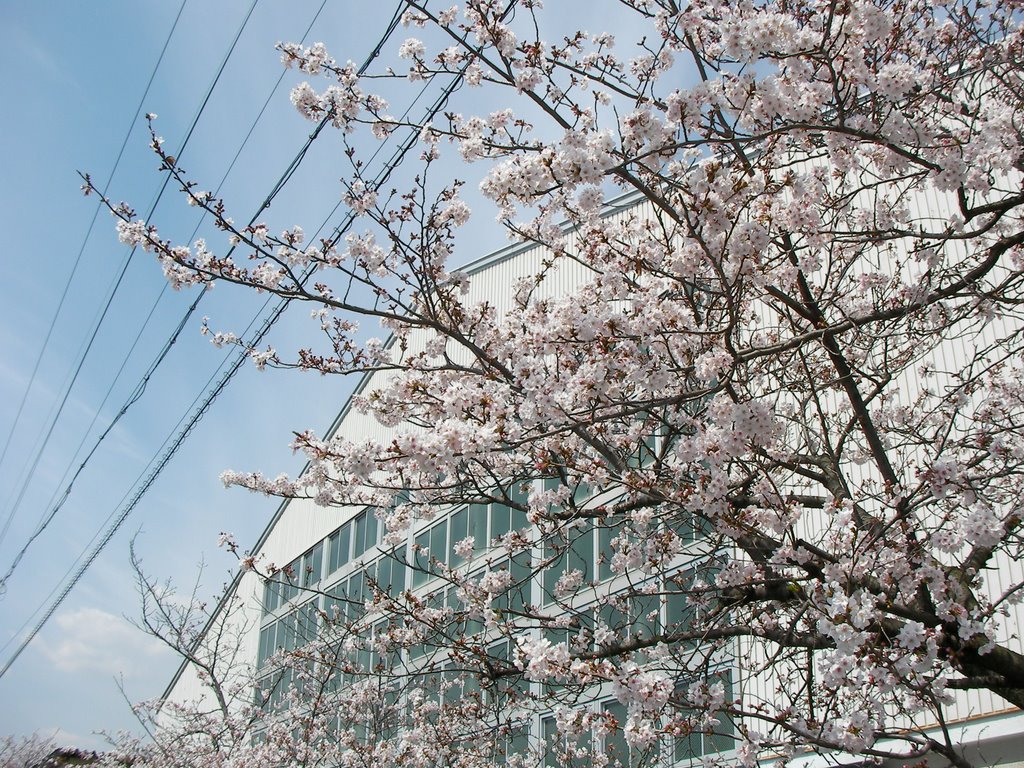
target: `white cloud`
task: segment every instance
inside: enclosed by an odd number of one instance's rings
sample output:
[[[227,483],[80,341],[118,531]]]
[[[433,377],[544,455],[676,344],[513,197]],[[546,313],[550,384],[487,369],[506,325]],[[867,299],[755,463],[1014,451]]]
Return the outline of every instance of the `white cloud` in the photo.
[[[38,643],[38,648],[57,670],[63,672],[75,672],[90,671],[130,677],[147,672],[155,659],[166,660],[172,653],[163,644],[146,634],[121,617],[96,608],[84,607],[59,614],[54,620],[59,634],[57,640],[49,639]]]

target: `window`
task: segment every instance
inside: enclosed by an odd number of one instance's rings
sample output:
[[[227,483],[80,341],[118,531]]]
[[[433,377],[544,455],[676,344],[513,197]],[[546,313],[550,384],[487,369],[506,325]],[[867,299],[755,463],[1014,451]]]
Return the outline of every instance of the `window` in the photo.
[[[613,541],[622,531],[622,519],[609,516],[601,519],[580,518],[571,522],[544,543],[544,558],[553,558],[551,566],[545,571],[543,582],[545,604],[554,602],[556,585],[560,576],[578,569],[583,575],[584,583],[602,581],[612,578],[615,574],[612,570],[612,558],[614,554]],[[573,490],[573,504],[581,506],[593,495],[591,487],[579,482]],[[555,490],[562,482],[556,478],[545,478],[546,489]]]
[[[323,543],[322,541],[317,544],[303,556],[302,563],[302,582],[303,586],[308,588],[319,582],[322,575],[323,553]]]
[[[501,728],[496,745],[495,764],[507,764],[507,758],[516,755],[523,756],[529,753],[530,716],[519,707],[521,702],[528,698],[529,685],[523,678],[511,678],[505,677],[497,680],[487,687],[483,693],[487,704],[487,710],[496,714],[495,731]],[[498,667],[510,661],[510,642],[506,639],[488,646],[488,655]]]
[[[257,667],[262,666],[267,659],[276,651],[276,630],[277,624],[274,622],[262,628],[260,632],[258,653],[257,660]]]
[[[544,571],[543,583],[545,604],[555,601],[558,580],[564,575],[576,570],[582,573],[584,583],[594,581],[598,578],[595,569],[595,539],[593,523],[589,520],[585,520],[573,526],[568,526],[544,542],[544,559],[552,559],[552,563]]]
[[[365,599],[367,595],[366,582],[366,575],[364,571],[360,570],[351,574],[334,585],[327,592],[327,596],[325,600],[324,612],[331,620],[342,623],[355,621],[362,617],[365,611]]]
[[[344,566],[349,562],[351,553],[352,526],[350,522],[343,525],[329,537],[329,562],[328,573],[332,574]]]
[[[714,594],[695,589],[694,584],[698,579],[706,585],[713,585],[715,576],[719,569],[713,562],[706,561],[702,564],[686,570],[670,580],[665,584],[666,602],[666,631],[675,633],[691,631],[699,623],[714,600]],[[686,642],[686,646],[693,651],[697,649],[700,641],[695,639]]]
[[[399,595],[405,588],[405,563],[395,557],[395,553],[391,552],[380,558],[375,564],[375,579],[378,589],[393,597]]]
[[[428,608],[437,609],[450,608],[454,613],[451,621],[447,626],[439,627],[433,624],[428,627],[429,633],[422,642],[410,648],[410,656],[415,659],[426,656],[434,651],[443,644],[439,633],[446,634],[453,636],[475,634],[483,629],[482,623],[475,621],[466,621],[462,623],[461,617],[465,607],[459,599],[456,587],[450,586],[432,592],[424,597]]]
[[[603,738],[604,752],[608,757],[610,766],[620,766],[624,768],[647,766],[656,766],[660,764],[661,745],[656,740],[651,746],[641,749],[629,746],[625,733],[628,720],[628,711],[626,706],[617,701],[608,701],[601,706],[602,712],[607,715],[606,730]]]
[[[378,543],[377,530],[377,519],[372,510],[365,510],[354,518],[353,541],[353,558],[359,557]]]
[[[415,539],[414,556],[413,561],[415,568],[413,579],[413,586],[417,587],[427,582],[431,577],[431,569],[430,558],[442,556],[444,553],[434,553],[430,549],[431,532],[427,530],[417,535]],[[443,527],[446,523],[441,523],[439,527]]]
[[[496,597],[493,602],[493,606],[500,610],[518,612],[525,610],[526,605],[530,603],[530,593],[532,578],[530,554],[527,550],[517,553],[503,563],[493,566],[491,570],[509,570],[511,575],[511,584],[506,592]]]
[[[592,732],[588,729],[571,738],[567,739],[558,732],[555,719],[551,717],[544,717],[541,722],[541,734],[544,744],[544,767],[549,768],[560,768],[564,766],[588,766],[593,764],[592,755]]]
[[[474,550],[479,552],[485,549],[487,545],[487,523],[486,508],[481,505],[472,505],[458,510],[453,513],[450,520],[450,549],[448,563],[455,568],[466,560],[455,551],[456,544],[468,538],[473,538]]]
[[[378,521],[373,510],[366,509],[334,531],[327,539],[327,566],[325,576],[331,575],[376,546],[380,542]]]
[[[653,464],[657,457],[657,435],[648,433],[638,445],[636,451],[629,457],[627,462],[628,466],[634,469],[639,469]]]
[[[675,761],[683,764],[709,755],[732,750],[735,746],[735,725],[726,713],[718,713],[715,718],[719,723],[706,731],[694,730],[685,735],[677,736],[674,740],[674,748],[673,752]],[[710,684],[721,683],[725,689],[725,697],[728,702],[734,697],[732,671],[727,669],[717,672],[706,680]],[[689,688],[689,684],[680,682],[676,689],[682,692]]]
[[[417,534],[414,539],[414,553],[411,559],[416,569],[413,578],[413,587],[421,586],[433,578],[432,561],[455,568],[468,560],[456,551],[456,545],[468,538],[472,539],[475,554],[487,550],[489,542],[514,530],[520,530],[530,527],[525,511],[499,503],[485,504],[474,503],[460,509]],[[508,492],[508,497],[516,503],[525,505],[527,497],[521,483],[512,485]]]
[[[282,584],[281,579],[284,575],[280,573],[264,582],[264,597],[263,606],[264,614],[273,613],[283,603],[282,594]]]
[[[603,704],[602,710],[605,714],[610,716],[606,732],[603,739],[604,752],[608,757],[611,765],[629,766],[633,764],[631,760],[630,749],[625,737],[625,728],[627,721],[627,708],[617,700]]]
[[[264,583],[263,609],[264,615],[273,613],[289,602],[307,595],[323,578],[324,542],[320,541],[304,554],[296,558]]]

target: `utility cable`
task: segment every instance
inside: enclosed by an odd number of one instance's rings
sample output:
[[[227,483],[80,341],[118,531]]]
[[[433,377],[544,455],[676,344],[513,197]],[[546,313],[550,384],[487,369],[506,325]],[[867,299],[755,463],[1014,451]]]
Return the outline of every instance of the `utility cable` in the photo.
[[[126,258],[102,311],[79,358],[70,382],[66,387],[58,408],[35,452],[28,474],[22,484],[16,500],[9,513],[0,535],[0,543],[8,530],[23,500],[40,462],[41,458],[68,401],[72,390],[96,339],[103,322],[112,304],[137,248],[133,247]],[[187,146],[221,76],[255,8],[257,0],[253,0],[206,94],[177,155],[179,159]],[[167,188],[171,177],[166,176],[159,192],[146,217],[150,219]]]
[[[242,351],[177,436],[139,488],[77,570],[71,580],[49,606],[39,621],[0,670],[0,679],[4,675],[60,606],[91,564],[110,541],[202,417],[238,371],[248,356],[247,352]],[[375,180],[374,188],[379,189],[418,140],[418,131],[413,130],[400,149],[382,171],[379,180]],[[278,320],[290,303],[291,299],[281,299],[249,344],[253,348],[258,345]],[[431,107],[424,122],[428,122],[442,109],[461,82],[463,76],[461,72],[454,77]],[[343,223],[337,227],[331,241],[336,243],[355,220],[355,214],[350,211]],[[300,280],[304,284],[314,274],[315,268],[308,268]],[[516,0],[510,0],[509,9],[514,6]]]
[[[88,453],[78,466],[63,492],[59,494],[59,489],[69,477],[75,460],[65,469],[61,481],[46,506],[50,511],[41,520],[33,534],[18,553],[9,569],[0,580],[0,597],[5,593],[7,581],[31,544],[49,524],[70,495],[75,482],[104,439],[132,405],[141,398],[149,381],[181,334],[187,322],[194,314],[198,304],[198,298],[189,307],[157,357],[151,364],[131,395],[99,436]],[[75,452],[76,458],[80,455],[89,434],[93,428],[151,319],[160,300],[166,294],[167,286],[165,282],[145,321],[140,328],[114,379],[103,399]],[[216,198],[227,179],[283,79],[285,73],[283,70],[272,89],[213,193]],[[302,37],[304,41],[326,5],[327,0],[324,0],[307,27]],[[248,223],[252,224],[262,211],[269,207],[277,192],[274,192],[265,199],[260,209]],[[190,243],[194,239],[206,214],[204,210],[189,239]],[[294,160],[289,167],[294,167]],[[281,187],[274,187],[279,192]]]
[[[22,417],[26,402],[36,380],[41,362],[48,346],[89,240],[102,207],[102,202],[98,201],[68,278],[64,286],[56,309],[36,359],[25,391],[18,406],[15,417],[0,454],[0,467],[5,459],[13,437]],[[106,194],[122,159],[133,129],[139,116],[188,0],[183,0],[146,85],[124,137],[112,168],[103,188],[103,194]],[[1,545],[9,529],[13,515],[13,511],[0,531],[0,543]]]
[[[5,592],[7,583],[31,545],[43,532],[70,495],[73,484],[103,440],[127,411],[142,395],[150,378],[166,357],[190,318],[194,313],[205,292],[200,292],[180,321],[177,327],[145,374],[133,393],[114,418],[101,434],[85,459],[80,465],[60,498],[40,522],[36,529],[16,555],[7,572],[0,579],[0,596]],[[326,116],[308,137],[259,207],[249,220],[250,226],[266,210],[298,169],[312,144],[319,136],[330,121]],[[385,32],[359,69],[359,74],[363,74],[378,55],[398,25],[401,14],[399,5]],[[318,17],[325,4],[326,0],[317,12]],[[233,245],[227,255],[236,250]],[[253,132],[251,127],[246,139]],[[280,77],[274,89],[281,83]],[[310,31],[313,21],[305,33]]]

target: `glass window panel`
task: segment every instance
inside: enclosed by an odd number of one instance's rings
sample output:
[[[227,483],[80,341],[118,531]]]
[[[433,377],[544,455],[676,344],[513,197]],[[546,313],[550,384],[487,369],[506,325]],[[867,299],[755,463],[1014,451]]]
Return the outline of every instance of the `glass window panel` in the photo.
[[[338,558],[340,530],[331,534],[328,539],[328,567],[327,569],[328,575],[337,570],[339,566]]]
[[[355,518],[354,535],[354,544],[353,557],[358,558],[366,551],[367,547],[366,541],[368,525],[368,515],[365,510]]]
[[[565,531],[563,535],[569,538],[568,545],[556,534],[554,538],[545,543],[545,558],[554,557],[560,548],[565,547],[565,551],[561,552],[544,572],[544,599],[546,603],[551,602],[558,579],[564,574],[572,570],[579,570],[583,575],[584,581],[593,581],[595,577],[595,558],[594,549],[595,533],[589,520],[584,528],[574,528]]]
[[[321,540],[310,552],[306,560],[306,565],[307,585],[315,584],[319,582],[322,576],[323,554],[323,543]]]
[[[558,580],[565,571],[565,553],[555,555],[558,551],[554,542],[549,540],[544,542],[544,556],[545,562],[554,557],[549,566],[544,569],[543,578],[543,587],[544,591],[543,600],[545,604],[551,603],[554,599],[555,588]]]
[[[378,521],[374,510],[367,510],[366,515],[366,529],[365,536],[364,551],[371,549],[378,544]]]
[[[592,494],[591,490],[588,484],[581,482],[580,481],[573,490],[573,496],[574,502],[578,505],[582,503],[589,498]]]
[[[291,578],[286,569],[282,569],[275,577],[279,582],[280,585],[278,590],[279,594],[279,607],[283,606],[290,598],[291,594]]]
[[[700,758],[703,754],[701,732],[695,731],[683,736],[676,736],[674,740],[674,759],[679,762],[692,760]]]
[[[329,621],[335,621],[344,617],[345,613],[344,607],[342,602],[339,598],[344,595],[344,581],[333,586],[328,592],[324,602],[324,611]]]
[[[468,508],[468,535],[474,536],[475,548],[478,552],[487,548],[488,544],[488,538],[487,534],[489,509],[487,505],[481,504],[471,504]]]
[[[732,732],[733,728],[730,722],[726,721],[720,714],[719,718],[720,724],[715,729],[713,733],[705,736],[705,747],[709,753],[715,753],[731,751],[735,748],[735,737]]]
[[[611,578],[615,575],[612,569],[612,559],[614,555],[614,549],[612,543],[613,539],[618,535],[618,530],[610,525],[606,519],[598,529],[598,548],[599,552],[598,565],[598,579],[603,580]]]
[[[458,703],[462,697],[463,691],[460,676],[457,670],[451,668],[446,670],[443,675],[444,690],[443,697],[444,704],[452,706]]]
[[[729,751],[735,748],[735,726],[727,713],[719,712],[715,716],[718,724],[712,733],[697,731],[675,738],[674,753],[676,761],[699,758],[711,753]],[[709,682],[722,682],[725,688],[725,697],[727,701],[733,699],[732,670],[725,669],[712,674],[707,678]],[[677,683],[679,689],[685,689],[690,685],[683,680]]]
[[[604,735],[604,752],[609,758],[612,765],[618,764],[624,766],[630,766],[630,755],[624,732],[624,728],[627,721],[627,708],[618,701],[605,703],[603,707],[603,711],[613,716],[617,722],[617,726],[611,731]]]
[[[392,566],[393,560],[388,556],[384,556],[377,561],[375,579],[377,584],[377,588],[383,592],[387,592],[392,580]]]
[[[270,653],[273,654],[285,646],[285,626],[284,621],[279,619],[272,625],[269,639],[270,647]]]
[[[674,533],[678,536],[685,542],[692,541],[694,538],[693,516],[689,513],[679,512],[670,519],[669,524]]]
[[[405,590],[405,564],[395,556],[391,554],[391,580],[388,586],[388,592],[392,597],[396,597]]]
[[[278,584],[272,579],[268,579],[264,584],[264,600],[263,605],[264,609],[264,613],[272,613],[278,606],[279,595],[278,594]]]
[[[430,579],[429,568],[429,555],[433,554],[423,551],[429,547],[430,535],[428,530],[416,536],[415,543],[417,549],[414,561],[417,569],[414,573],[413,580],[414,587],[425,583]]]
[[[456,544],[468,537],[468,511],[465,507],[454,512],[450,520],[450,544],[449,563],[453,568],[465,561],[455,550]]]
[[[398,576],[400,564],[391,553],[383,556],[377,561],[376,568],[376,581],[378,589],[387,594],[397,594],[401,587],[396,590],[396,584],[398,584]]]
[[[583,574],[584,581],[591,581],[595,579],[594,558],[594,531],[591,523],[587,521],[583,527],[577,527],[570,531],[569,535],[571,539],[569,565],[568,570],[580,570]]]
[[[509,497],[512,502],[516,504],[526,506],[528,501],[530,481],[526,482],[519,482],[513,483],[509,490]]]
[[[568,647],[575,632],[569,628],[546,626],[542,630],[542,635],[546,640],[554,645],[564,645]]]
[[[365,672],[369,672],[373,669],[372,658],[372,654],[370,649],[363,648],[356,651],[356,662],[358,669]]]
[[[686,631],[691,628],[696,617],[696,611],[687,594],[683,590],[692,583],[694,575],[693,571],[685,571],[678,585],[675,580],[669,582],[666,586],[667,597],[666,602],[666,628],[672,631]]]
[[[504,505],[495,503],[491,505],[490,512],[490,539],[492,540],[509,532],[510,528],[510,508]]]
[[[515,611],[524,611],[527,604],[531,603],[530,591],[532,580],[532,575],[530,555],[528,551],[518,553],[511,558],[511,566],[512,584],[510,588],[510,608]]]
[[[327,690],[330,692],[337,692],[341,687],[343,676],[337,664],[335,663],[331,663],[327,684]],[[334,651],[333,654],[336,658],[340,651],[340,649]]]
[[[294,647],[297,648],[305,644],[309,640],[306,630],[306,620],[305,607],[304,606],[295,610],[292,615],[293,619],[294,632],[295,636]]]
[[[509,741],[508,752],[509,755],[527,755],[529,748],[529,728],[527,724],[522,724],[514,728],[512,735]]]
[[[356,620],[364,614],[364,601],[367,595],[366,582],[366,574],[361,570],[350,576],[348,595],[349,600],[348,607],[348,615],[350,620]]]
[[[307,614],[306,628],[308,640],[312,641],[318,636],[319,630],[319,622],[318,597],[306,605],[306,616]]]
[[[290,599],[294,599],[300,594],[304,581],[304,557],[301,555],[291,563],[291,571],[292,575],[290,579],[292,586]]]
[[[431,557],[436,559],[441,562],[444,563],[448,553],[447,532],[447,524],[444,522],[430,529],[429,544]]]
[[[352,528],[351,523],[346,523],[341,529],[339,533],[337,569],[349,563],[351,552]]]
[[[644,638],[649,638],[657,634],[659,622],[658,617],[660,609],[660,597],[656,595],[637,594],[630,598],[630,611],[632,615],[631,634],[640,636]]]
[[[634,468],[637,468],[651,464],[656,457],[657,437],[653,434],[649,434],[643,438],[629,458],[628,465]]]
[[[257,666],[262,666],[265,661],[270,655],[270,641],[272,625],[262,628],[260,634]]]
[[[558,750],[556,721],[551,717],[547,717],[542,720],[542,737],[544,741],[544,764],[546,768],[557,768],[559,764],[557,756]]]
[[[282,620],[282,627],[284,631],[283,642],[282,644],[285,651],[291,651],[295,649],[296,645],[296,614],[293,612],[285,616]]]
[[[705,749],[709,752],[722,752],[729,751],[735,748],[735,726],[731,719],[724,713],[719,713],[717,717],[719,724],[710,735],[705,736]],[[725,685],[725,699],[730,702],[734,696],[732,677],[732,670],[724,670],[714,676]]]
[[[297,613],[297,647],[304,645],[315,639],[316,633],[315,614],[311,614],[310,609],[311,604],[307,603],[300,608]]]
[[[278,620],[267,627],[267,653],[266,658],[269,658],[275,654],[282,643],[282,623]]]
[[[628,625],[628,619],[616,605],[606,604],[598,608],[597,617],[597,621],[610,629],[616,635],[620,635]]]
[[[511,525],[513,530],[521,530],[530,527],[526,511],[515,508],[513,508],[511,515]]]

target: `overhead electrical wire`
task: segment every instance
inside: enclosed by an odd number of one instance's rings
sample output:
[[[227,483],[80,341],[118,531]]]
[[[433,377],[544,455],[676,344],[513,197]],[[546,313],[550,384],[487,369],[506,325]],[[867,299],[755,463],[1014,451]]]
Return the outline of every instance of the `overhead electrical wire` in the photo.
[[[21,420],[28,397],[36,381],[41,362],[48,347],[58,319],[61,313],[71,286],[92,233],[100,211],[103,207],[102,202],[98,201],[68,277],[63,289],[43,342],[37,356],[24,393],[19,403],[13,423],[0,452],[0,466],[2,466],[15,433]],[[133,129],[143,108],[144,104],[188,0],[182,1],[135,111],[130,121],[112,168],[103,188],[104,195],[106,194],[122,159]],[[2,544],[11,524],[10,515],[0,531],[0,544]]]
[[[22,483],[16,499],[9,512],[3,528],[0,532],[0,543],[10,527],[39,465],[41,458],[68,401],[73,388],[96,339],[103,322],[112,304],[137,248],[133,247],[128,253],[112,289],[84,348],[79,357],[69,384],[65,388],[59,405],[49,424],[44,436],[34,451],[34,455],[27,475]],[[178,159],[183,154],[240,38],[259,0],[253,0],[226,53],[177,154]],[[169,184],[170,176],[166,176],[159,192],[146,217],[147,220],[151,218]]]
[[[195,311],[204,293],[200,293],[186,310],[176,327],[127,400],[98,437],[65,486],[63,492],[59,490],[71,473],[75,460],[66,468],[61,480],[46,506],[47,510],[34,531],[15,557],[7,572],[0,579],[0,597],[4,593],[8,580],[18,566],[30,546],[46,528],[69,497],[75,482],[103,441],[126,413],[142,396],[151,378],[177,340]],[[145,329],[167,287],[165,283],[146,320],[140,328],[113,381],[100,404],[75,453],[77,459],[89,435]],[[232,160],[213,193],[218,195],[276,91],[285,76],[282,72],[242,141]],[[269,207],[281,188],[279,184],[264,200],[256,214],[250,220],[250,224]],[[328,0],[324,0],[307,27],[302,39],[306,38],[326,5]],[[204,212],[189,239],[190,243],[194,239],[205,216]],[[315,135],[308,137],[301,151],[303,155],[314,139]],[[289,165],[289,176],[297,167],[295,158]]]
[[[0,679],[4,675],[60,606],[91,564],[113,537],[200,420],[237,372],[248,357],[247,351],[237,353],[235,360],[173,439],[169,447],[159,459],[144,481],[76,571],[55,600],[50,604],[42,617],[0,670]],[[418,140],[418,131],[413,130],[382,170],[372,186],[379,189]],[[283,297],[249,342],[249,348],[256,348],[285,311],[291,300]],[[463,73],[459,72],[449,83],[428,110],[423,123],[428,123],[443,107],[462,81]],[[342,223],[335,230],[330,242],[336,244],[355,219],[355,215],[351,210]],[[302,285],[313,275],[314,269],[309,267],[299,280]],[[506,16],[515,5],[516,0],[510,0],[505,12]],[[376,46],[373,56],[377,56],[386,38]],[[328,122],[326,117],[318,126],[317,133]]]
[[[140,398],[148,381],[175,342],[205,293],[200,293],[188,309],[155,361],[150,367],[133,394],[100,436],[86,459],[90,458],[103,440],[131,405]],[[328,123],[328,119],[323,119],[309,136],[258,209],[249,220],[250,225],[267,209],[297,170],[310,147]],[[69,496],[73,483],[86,465],[82,462],[62,496],[43,517],[36,529],[16,555],[9,569],[0,579],[0,596],[5,591],[7,582],[20,563],[30,546],[46,528]],[[378,55],[384,44],[397,27],[400,15],[400,6],[393,16],[384,35],[371,52],[360,69],[361,75]],[[306,35],[326,4],[325,0],[307,28]],[[260,112],[261,116],[270,98],[269,96]],[[274,87],[278,86],[283,78],[283,72]],[[232,162],[232,167],[240,153],[240,148]],[[246,139],[252,134],[253,125],[247,134]],[[229,256],[235,250],[233,246],[228,253]],[[336,205],[331,214],[338,209]]]
[[[169,450],[165,452],[143,484],[115,522],[107,531],[76,571],[74,576],[51,605],[43,617],[0,671],[1,678],[60,605],[77,582],[120,527],[128,515],[152,484],[191,431],[206,412],[217,396],[239,370],[247,355],[243,353],[238,355],[231,366],[205,400],[200,408],[194,412],[185,428],[178,434]],[[270,193],[250,220],[250,225],[270,205],[273,199],[284,187],[297,170],[313,141],[317,138],[329,121],[329,117],[325,117],[316,127],[272,189]],[[358,72],[362,74],[379,54],[386,42],[397,27],[402,6],[400,4],[386,30]],[[405,153],[414,145],[416,137],[414,132],[404,146],[398,150],[388,163],[382,173],[380,184],[384,183]],[[288,300],[283,300],[262,325],[254,343],[258,343],[277,321],[288,304]],[[201,292],[172,336],[175,340],[203,294]],[[457,78],[430,112],[431,117],[436,114],[440,107],[454,89]],[[350,214],[349,219],[337,229],[333,238],[335,242],[340,238],[340,232],[349,227],[353,218]],[[169,341],[151,370],[163,360],[173,341]],[[16,563],[0,581],[0,586],[4,585],[18,563]],[[114,420],[120,417],[125,409],[141,395],[139,391],[138,396],[134,396]],[[46,523],[52,520],[55,509],[46,517]],[[107,434],[114,425],[110,424],[99,440]],[[24,554],[24,547],[15,560],[19,561]],[[310,271],[303,278],[304,282],[313,273]],[[71,488],[60,501],[61,506]],[[329,216],[337,210],[337,204]],[[98,442],[89,455],[95,451]],[[149,373],[144,379],[148,379]],[[164,445],[169,441],[165,440]]]

